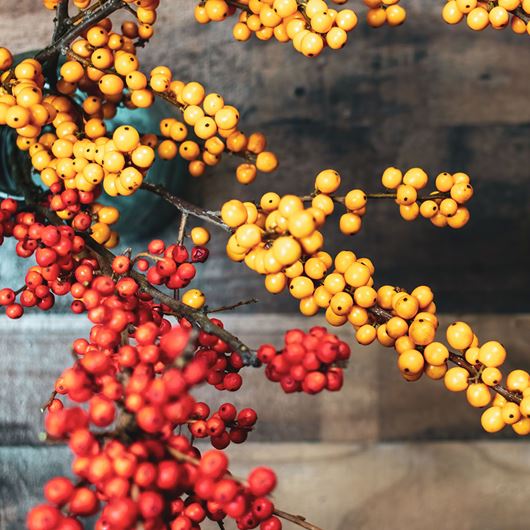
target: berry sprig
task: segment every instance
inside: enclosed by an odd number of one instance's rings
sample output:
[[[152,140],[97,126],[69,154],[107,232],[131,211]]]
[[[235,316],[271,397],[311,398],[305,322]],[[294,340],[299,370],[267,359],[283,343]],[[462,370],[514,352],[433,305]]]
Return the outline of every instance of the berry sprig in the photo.
[[[336,202],[344,205],[347,212],[340,217],[339,228],[345,234],[351,235],[359,232],[369,199],[393,199],[399,205],[401,216],[410,221],[422,215],[438,226],[463,227],[469,219],[469,213],[465,205],[473,195],[473,189],[469,183],[469,177],[463,173],[450,174],[442,173],[436,179],[436,191],[423,196],[418,194],[428,183],[428,175],[419,168],[411,168],[404,175],[397,168],[388,168],[381,179],[389,193],[369,194],[360,189],[351,190],[344,196],[335,195],[342,181],[339,173],[330,169],[320,172],[315,179],[315,192],[309,196],[279,195],[273,192],[264,193],[258,204],[233,200],[226,202],[221,209],[221,217],[225,224],[234,230],[226,245],[227,256],[234,261],[243,262],[251,269],[264,276],[266,289],[276,295],[288,288],[290,294],[300,301],[300,311],[307,316],[315,315],[320,308],[325,308],[327,321],[334,325],[345,324],[354,305],[367,310],[376,303],[376,293],[372,286],[374,267],[369,258],[358,258],[352,251],[343,251],[333,260],[332,256],[323,250],[324,240],[322,229],[327,217],[334,212]],[[334,271],[328,272],[334,264]]]
[[[311,0],[307,1],[295,0],[243,0],[239,2],[228,0],[201,0],[194,13],[198,23],[205,24],[211,21],[218,22],[236,14],[239,8],[238,22],[234,25],[232,33],[234,38],[239,41],[246,41],[254,35],[261,40],[269,40],[273,38],[282,43],[291,42],[295,49],[307,57],[317,57],[326,46],[332,49],[341,49],[346,43],[348,33],[357,26],[357,15],[351,9],[333,10],[322,0]]]
[[[465,19],[468,27],[473,30],[477,31],[481,31],[490,26],[495,30],[503,29],[509,26],[514,33],[519,34],[530,34],[530,2],[527,0],[492,0],[488,1],[470,0],[448,0],[444,6],[442,12],[442,16],[444,21],[449,24],[457,24]]]
[[[279,382],[284,392],[289,393],[302,391],[309,394],[315,394],[324,390],[337,391],[341,389],[343,384],[343,367],[349,358],[351,353],[348,345],[321,327],[312,327],[307,334],[298,329],[289,330],[284,336],[284,348],[278,352],[272,344],[262,344],[257,351],[257,358],[266,365],[265,375],[268,379],[275,382]]]
[[[260,40],[266,41],[273,38],[282,43],[291,42],[295,49],[307,57],[317,57],[326,47],[334,50],[341,49],[347,42],[349,33],[357,26],[358,18],[355,12],[350,9],[332,10],[324,0],[201,0],[195,8],[195,19],[201,24],[224,21],[227,17],[234,16],[239,11],[238,20],[231,31],[236,41],[247,41],[254,35]],[[385,24],[396,27],[406,20],[406,11],[398,4],[400,0],[364,0],[364,4],[369,8],[365,18],[371,27],[379,27]],[[339,1],[334,4],[344,4],[346,1]]]

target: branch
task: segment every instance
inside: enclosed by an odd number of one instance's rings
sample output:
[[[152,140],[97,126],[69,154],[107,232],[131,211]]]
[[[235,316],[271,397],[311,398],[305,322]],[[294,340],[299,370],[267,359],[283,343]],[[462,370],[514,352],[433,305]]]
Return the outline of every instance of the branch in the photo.
[[[192,308],[157,289],[149,283],[145,276],[135,271],[130,271],[129,276],[133,278],[139,285],[141,290],[159,301],[170,308],[176,315],[186,318],[207,334],[212,334],[229,344],[233,351],[240,354],[245,365],[258,366],[259,362],[256,356],[251,352],[249,348],[236,337],[224,329],[214,324],[207,316],[204,312]],[[99,261],[110,265],[115,257],[115,255],[103,246],[99,244],[89,236],[84,236],[87,247],[97,256]]]
[[[56,16],[54,20],[55,24],[52,40],[52,43],[56,41],[61,35],[63,35],[67,28],[70,26],[71,22],[68,15],[68,0],[60,0],[60,1],[56,9]]]
[[[242,306],[251,304],[258,303],[258,299],[252,298],[247,300],[237,302],[237,303],[220,307],[213,309],[208,309],[207,312],[208,314],[216,312],[220,312],[232,310]]]
[[[140,189],[146,190],[159,196],[167,202],[183,213],[211,223],[226,231],[231,232],[231,229],[223,222],[219,216],[212,211],[203,209],[176,196],[172,194],[162,186],[147,182],[144,181],[141,186]]]
[[[67,47],[71,42],[81,35],[89,28],[125,5],[123,0],[108,0],[80,19],[78,23],[74,25],[63,34],[59,36],[47,47],[38,52],[34,57],[37,60],[41,63],[47,62],[55,56],[59,55],[63,49]],[[62,2],[61,6],[63,3],[67,4],[67,2]]]
[[[309,522],[302,516],[298,515],[294,515],[278,509],[274,509],[274,514],[299,526],[308,530],[322,530],[321,528]]]
[[[522,20],[526,23],[530,22],[530,15],[525,12],[522,8],[523,7],[517,7],[513,12],[513,14]]]
[[[432,200],[448,198],[450,197],[450,192],[443,192],[435,191],[430,194],[426,195],[419,195],[416,200],[418,202],[424,202],[428,200]],[[380,193],[365,193],[367,199],[390,199],[394,200],[398,197],[396,192],[382,192]],[[328,196],[336,203],[345,204],[345,196],[341,195],[334,195],[332,194]],[[304,202],[310,202],[319,193],[315,193],[307,195],[298,197]]]

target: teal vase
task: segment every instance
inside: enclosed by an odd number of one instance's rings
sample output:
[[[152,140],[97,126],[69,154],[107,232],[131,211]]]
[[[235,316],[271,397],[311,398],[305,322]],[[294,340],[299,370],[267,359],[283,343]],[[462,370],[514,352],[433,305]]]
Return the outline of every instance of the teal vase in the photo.
[[[129,197],[110,197],[103,192],[97,201],[115,206],[120,210],[120,219],[115,227],[126,241],[144,238],[162,231],[176,216],[175,209],[156,195],[144,190],[139,190]],[[17,186],[17,175],[31,174],[34,182],[40,183],[38,175],[32,168],[28,154],[18,149],[16,145],[16,132],[7,126],[0,126],[0,197],[10,196],[21,200],[23,195]],[[159,133],[159,123],[161,119],[174,116],[176,111],[170,104],[156,97],[154,104],[148,109],[130,109],[119,106],[114,118],[107,121],[107,130],[111,131],[123,124],[130,124],[142,133]],[[185,191],[188,174],[185,161],[178,157],[169,161],[157,159],[146,175],[145,180],[152,183],[162,185],[175,195],[182,195]],[[34,54],[30,52],[15,56],[15,63]],[[80,94],[75,97],[79,100]]]

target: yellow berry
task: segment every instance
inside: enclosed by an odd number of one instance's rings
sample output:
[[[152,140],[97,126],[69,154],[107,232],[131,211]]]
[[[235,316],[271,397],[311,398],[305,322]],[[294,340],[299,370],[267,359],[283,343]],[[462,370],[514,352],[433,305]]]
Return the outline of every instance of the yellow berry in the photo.
[[[447,329],[446,334],[447,340],[450,346],[458,350],[464,350],[470,347],[471,343],[472,343],[474,334],[470,326],[464,322],[456,321],[449,325]]]
[[[506,350],[499,342],[495,341],[488,341],[481,346],[479,350],[478,360],[485,366],[490,367],[497,367],[501,366],[504,362],[506,358]]]
[[[210,238],[210,234],[208,230],[202,227],[194,227],[191,231],[191,236],[192,242],[196,245],[201,245],[199,246],[205,245],[209,242]]]
[[[468,381],[469,373],[464,368],[460,367],[454,367],[449,369],[446,373],[444,377],[444,383],[447,389],[453,392],[457,392],[466,390],[468,386]]]
[[[497,432],[503,429],[505,425],[502,415],[502,411],[500,407],[493,406],[485,410],[481,417],[481,424],[483,428],[486,432],[493,433]]]
[[[340,176],[336,170],[328,169],[324,170],[317,175],[315,182],[315,188],[320,192],[326,194],[330,194],[336,191],[340,185],[341,180]]]

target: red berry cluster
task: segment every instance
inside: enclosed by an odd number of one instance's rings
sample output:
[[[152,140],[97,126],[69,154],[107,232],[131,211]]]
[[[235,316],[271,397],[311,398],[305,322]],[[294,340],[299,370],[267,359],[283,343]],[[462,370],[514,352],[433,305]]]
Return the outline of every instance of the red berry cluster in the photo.
[[[199,333],[192,358],[181,366],[177,362],[188,346],[190,335],[187,320],[174,327],[158,313],[164,309],[157,307],[135,288],[120,289],[124,281],[134,280],[126,276],[116,279],[102,275],[92,276],[94,270],[85,263],[76,269],[77,279],[88,283],[82,301],[93,324],[89,339],[77,339],[72,348],[78,360],[62,373],[56,384],[56,391],[76,402],[88,402],[88,408],[64,407],[60,400],[54,399],[49,405],[45,421],[48,437],[67,441],[74,456],[72,470],[78,478],[76,485],[64,477],[53,478],[45,487],[45,496],[49,504],[39,505],[29,513],[27,523],[30,530],[66,530],[83,528],[78,518],[100,513],[95,528],[99,530],[132,530],[140,521],[146,530],[198,530],[204,519],[219,521],[228,516],[236,520],[239,529],[278,530],[282,523],[273,515],[274,505],[267,497],[277,480],[271,469],[259,468],[250,473],[247,486],[228,474],[226,456],[218,451],[210,451],[201,456],[188,439],[173,433],[176,427],[187,424],[193,436],[202,438],[210,436],[213,447],[224,448],[231,442],[244,442],[257,419],[256,411],[248,408],[238,411],[227,402],[211,415],[207,403],[197,402],[188,391],[209,378],[212,368],[207,360],[211,353],[224,356],[226,348],[216,352],[212,334]],[[122,256],[114,259],[113,268],[125,261]]]
[[[5,199],[0,205],[1,231],[2,238],[9,235],[17,239],[16,252],[18,256],[25,258],[35,255],[37,265],[29,269],[25,278],[25,286],[16,292],[9,288],[0,289],[0,305],[6,306],[6,315],[11,318],[20,318],[24,312],[24,307],[37,307],[43,310],[49,310],[54,304],[54,295],[66,295],[70,290],[70,284],[68,280],[77,265],[76,257],[85,247],[85,240],[76,234],[70,226],[63,225],[58,227],[48,226],[36,221],[35,214],[27,212],[17,212],[17,202]],[[18,304],[16,301],[19,294]]]
[[[51,210],[57,212],[61,212],[61,216],[73,219],[81,212],[82,208],[92,204],[102,192],[98,189],[91,191],[84,191],[73,189],[65,189],[62,181],[58,181],[50,186],[49,205]]]
[[[164,443],[158,440],[142,440],[128,444],[112,439],[101,446],[95,437],[88,437],[76,446],[77,452],[73,468],[82,479],[76,484],[64,477],[55,477],[45,485],[44,492],[47,503],[36,506],[28,514],[27,523],[29,530],[79,530],[83,528],[78,518],[95,515],[100,510],[101,502],[105,504],[95,524],[95,530],[133,530],[140,522],[146,530],[196,530],[204,520],[221,521],[228,516],[236,520],[239,529],[244,530],[260,527],[261,530],[281,530],[282,524],[274,515],[274,504],[267,496],[276,486],[276,476],[269,468],[255,468],[249,475],[245,484],[233,478],[228,471],[228,460],[224,453],[214,450],[201,454],[185,437],[173,435]]]
[[[330,333],[323,327],[312,327],[308,333],[298,329],[289,330],[285,335],[283,350],[278,352],[273,345],[267,344],[260,346],[257,353],[259,359],[266,365],[266,377],[272,381],[279,382],[286,393],[298,392],[302,391],[311,394],[315,394],[324,390],[337,391],[343,386],[343,370],[341,366],[350,358],[350,347],[335,335]]]
[[[236,408],[233,404],[227,403],[222,404],[215,413],[210,416],[210,408],[206,403],[198,402],[194,405],[190,421],[188,427],[192,435],[196,438],[203,438],[210,437],[210,441],[213,447],[220,450],[225,448],[232,442],[237,444],[246,441],[249,432],[253,427],[257,420],[257,412],[251,408],[244,408],[238,413]]]
[[[242,385],[242,379],[238,372],[243,368],[244,364],[240,355],[236,352],[232,352],[228,344],[214,335],[205,333],[201,331],[198,336],[197,340],[198,348],[195,353],[195,358],[205,361],[208,367],[207,382],[218,390],[237,391]],[[218,319],[212,318],[211,321],[220,328],[223,328],[223,323]]]
[[[154,264],[150,266],[148,259],[142,258],[136,261],[136,265],[139,270],[146,273],[146,276],[149,282],[154,285],[164,285],[171,289],[179,289],[187,286],[195,276],[196,272],[194,263],[206,261],[209,253],[207,247],[197,246],[193,247],[190,253],[184,245],[173,244],[168,246],[161,240],[157,239],[150,242],[148,246],[149,257],[153,260]]]

